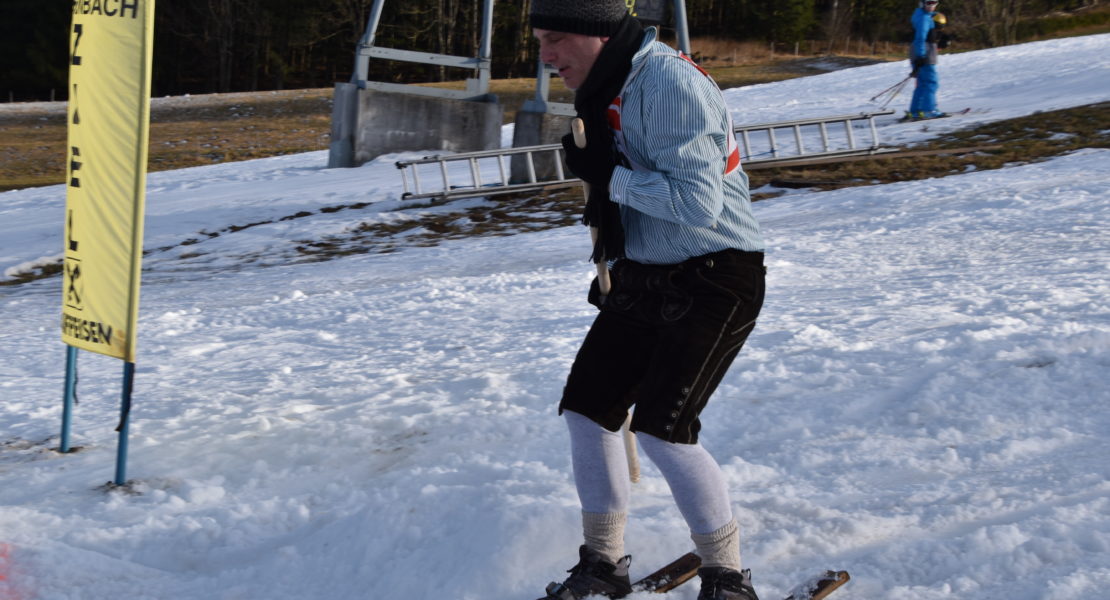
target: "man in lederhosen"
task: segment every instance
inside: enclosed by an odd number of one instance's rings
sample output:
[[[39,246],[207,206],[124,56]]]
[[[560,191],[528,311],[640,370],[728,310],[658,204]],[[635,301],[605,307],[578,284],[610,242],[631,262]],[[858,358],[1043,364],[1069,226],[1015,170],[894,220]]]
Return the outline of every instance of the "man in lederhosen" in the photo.
[[[620,428],[632,409],[631,428],[644,452],[662,472],[687,523],[702,563],[700,600],[757,600],[748,571],[741,569],[739,532],[719,463],[698,443],[701,412],[754,326],[764,299],[763,239],[751,209],[747,177],[742,170],[729,112],[717,84],[688,58],[658,41],[655,28],[645,29],[629,15],[624,0],[533,0],[530,19],[543,61],[553,66],[575,95],[574,107],[586,126],[586,144],[580,149],[569,134],[563,141],[568,169],[590,186],[584,222],[600,230],[593,257],[611,262],[612,290],[602,290],[595,278],[588,299],[600,309],[571,369],[559,407],[570,431],[575,482],[582,505],[584,539],[577,562],[566,581],[550,584],[545,600],[571,600],[597,594],[618,598],[631,592],[623,540],[631,485]]]

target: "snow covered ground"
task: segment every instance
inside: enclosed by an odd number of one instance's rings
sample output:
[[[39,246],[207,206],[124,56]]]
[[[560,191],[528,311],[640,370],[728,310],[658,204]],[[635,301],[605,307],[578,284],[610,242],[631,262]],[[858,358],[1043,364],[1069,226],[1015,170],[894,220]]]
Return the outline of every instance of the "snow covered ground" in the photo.
[[[325,170],[325,152],[150,174],[145,266],[129,468],[134,494],[100,488],[114,473],[120,361],[82,352],[73,454],[57,455],[64,355],[58,327],[61,293],[57,277],[0,290],[0,600],[236,599],[533,599],[573,561],[580,534],[565,431],[554,409],[565,375],[595,310],[586,303],[588,235],[578,226],[499,237],[481,237],[315,262],[297,261],[299,241],[344,235],[361,223],[388,223],[426,212],[498,204],[474,199],[432,208],[403,201],[393,155],[350,170]],[[868,600],[934,599],[1085,600],[1108,598],[1110,560],[1110,151],[1091,149],[1039,163],[915,182],[784,196],[755,205],[768,242],[769,291],[761,322],[707,410],[703,441],[725,468],[743,533],[744,556],[762,598],[773,600],[816,569],[847,569],[853,580],[833,598]],[[1110,99],[1110,37],[1103,34],[943,57],[941,108],[991,107],[989,112],[922,124],[883,124],[884,137],[906,143],[979,122]],[[866,111],[868,97],[904,77],[905,65],[883,64],[726,92],[737,124]],[[0,271],[4,278],[60,255],[65,190],[57,186],[0,193]],[[636,487],[628,536],[634,576],[645,574],[692,546],[660,475],[649,464]],[[693,600],[697,585],[686,585],[666,597]],[[319,209],[366,202],[368,206],[328,212]]]

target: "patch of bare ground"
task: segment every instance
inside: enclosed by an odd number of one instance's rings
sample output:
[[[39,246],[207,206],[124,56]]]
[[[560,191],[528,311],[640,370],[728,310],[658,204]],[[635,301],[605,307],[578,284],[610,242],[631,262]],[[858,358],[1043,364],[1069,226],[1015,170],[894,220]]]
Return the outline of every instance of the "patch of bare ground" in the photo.
[[[153,172],[327,149],[329,144],[333,93],[331,88],[181,96],[152,99],[148,164],[148,170]],[[66,104],[62,102],[0,104],[0,191],[63,183],[65,175],[66,145]],[[798,67],[797,61],[783,60],[754,65],[718,67],[711,70],[722,87],[734,87],[798,77],[817,72]],[[535,78],[493,80],[491,89],[504,107],[504,122],[513,122],[518,107],[535,95]],[[552,101],[572,102],[572,94],[554,77],[549,97]],[[435,85],[447,88],[463,88],[465,82],[449,82]]]

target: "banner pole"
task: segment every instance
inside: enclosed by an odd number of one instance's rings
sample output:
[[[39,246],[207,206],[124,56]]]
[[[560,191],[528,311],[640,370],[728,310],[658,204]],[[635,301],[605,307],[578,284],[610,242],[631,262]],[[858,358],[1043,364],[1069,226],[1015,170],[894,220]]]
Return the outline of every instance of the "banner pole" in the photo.
[[[124,362],[123,387],[121,398],[120,422],[117,428],[118,433],[119,431],[117,453],[116,470],[114,484],[119,485],[124,485],[126,481],[126,462],[128,446],[129,417],[134,376],[135,364],[131,362]]]
[[[72,417],[72,409],[75,397],[77,352],[77,348],[67,344],[63,410],[62,417],[61,436],[59,452],[67,453],[71,450],[69,445]]]

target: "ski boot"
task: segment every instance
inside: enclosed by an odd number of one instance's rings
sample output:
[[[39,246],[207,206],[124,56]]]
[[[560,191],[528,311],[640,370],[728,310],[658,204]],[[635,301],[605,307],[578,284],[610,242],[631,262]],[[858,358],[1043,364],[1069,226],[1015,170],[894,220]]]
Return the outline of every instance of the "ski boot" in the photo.
[[[698,570],[698,574],[701,579],[701,589],[697,600],[759,600],[751,584],[750,570],[737,571],[723,567],[703,567]]]
[[[570,575],[563,583],[551,582],[546,589],[547,595],[539,600],[577,600],[593,595],[600,595],[610,598],[621,598],[632,592],[628,570],[630,562],[630,556],[623,557],[615,564],[608,561],[599,554],[582,545],[579,550],[580,558],[579,562],[569,570]]]

